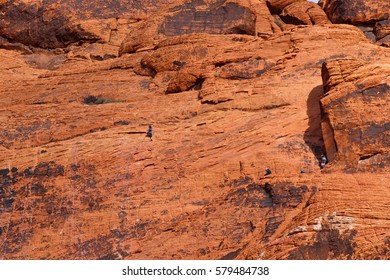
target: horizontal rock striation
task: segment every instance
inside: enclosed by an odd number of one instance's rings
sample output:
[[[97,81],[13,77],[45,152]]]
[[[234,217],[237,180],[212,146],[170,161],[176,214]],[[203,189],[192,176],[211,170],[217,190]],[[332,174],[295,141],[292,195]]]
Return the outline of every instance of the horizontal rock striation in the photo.
[[[96,42],[96,41],[115,44],[119,44],[129,29],[129,24],[133,23],[141,19],[146,17],[148,13],[155,11],[160,7],[175,3],[171,0],[145,1],[131,1],[115,0],[103,1],[99,0],[93,1],[68,1],[60,0],[38,1],[6,0],[1,2],[0,8],[3,12],[0,15],[0,36],[10,40],[16,42],[31,46],[43,48],[63,48],[73,43],[88,42]]]
[[[351,58],[331,60],[324,63],[322,70],[325,91],[325,95],[321,100],[323,115],[324,127],[329,126],[333,135],[327,135],[326,144],[329,158],[345,161],[347,165],[353,167],[373,164],[383,167],[389,164],[389,151],[390,147],[389,136],[390,130],[388,108],[390,89],[390,64],[370,64]]]

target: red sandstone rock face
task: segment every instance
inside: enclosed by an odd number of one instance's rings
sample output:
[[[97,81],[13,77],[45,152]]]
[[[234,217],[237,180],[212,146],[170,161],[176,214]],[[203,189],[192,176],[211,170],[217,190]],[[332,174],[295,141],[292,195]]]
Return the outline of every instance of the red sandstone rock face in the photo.
[[[290,24],[302,24],[306,25],[323,24],[331,23],[324,12],[317,4],[303,0],[266,0],[267,4],[271,12],[276,14],[280,14],[284,22]]]
[[[223,1],[212,1],[210,5],[205,5],[205,1],[193,1],[165,10],[139,25],[126,37],[121,46],[120,53],[130,53],[147,48],[152,48],[162,40],[169,37],[200,33],[209,34],[240,34],[255,35],[259,33],[273,34],[273,28],[278,28],[275,24],[271,15],[264,13],[266,17],[256,17],[257,12],[266,8],[265,3],[253,5],[251,1],[246,0],[236,1]]]
[[[311,2],[303,1],[298,1],[300,2],[295,2],[287,6],[282,10],[281,17],[285,23],[300,24],[309,25],[320,24],[329,24],[330,22],[327,16],[321,8],[316,4]]]
[[[383,20],[385,21],[380,21],[375,24],[374,31],[378,42],[385,46],[389,47],[390,45],[390,20]]]
[[[332,129],[333,139],[325,139],[326,148],[329,159],[344,160],[349,167],[363,167],[375,165],[383,168],[390,163],[389,150],[390,146],[389,137],[389,121],[388,109],[390,89],[390,65],[381,63],[377,64],[368,64],[352,58],[329,60],[323,64],[323,77],[326,96],[321,99],[324,126]]]
[[[147,13],[155,11],[162,6],[168,5],[176,2],[169,0],[143,1],[126,1],[120,0],[98,1],[76,1],[60,0],[38,1],[9,0],[1,2],[0,7],[3,12],[0,16],[0,30],[1,36],[13,41],[37,47],[46,48],[60,48],[65,47],[72,43],[79,42],[94,42],[98,41],[108,43],[117,44],[121,42],[122,33],[127,32],[129,28],[129,24],[133,23],[139,19],[145,17]]]
[[[390,37],[387,37],[388,33],[387,26],[389,17],[390,5],[387,0],[376,1],[354,0],[343,1],[335,0],[322,0],[318,3],[324,10],[333,23],[344,23],[356,25],[363,31],[367,38],[383,46],[389,46]]]
[[[390,218],[387,207],[389,200],[388,135],[386,101],[388,97],[388,81],[389,49],[370,43],[358,28],[346,25],[290,26],[278,27],[264,1],[251,6],[249,1],[231,1],[235,11],[240,11],[245,21],[218,7],[226,7],[227,1],[201,1],[184,5],[177,3],[175,10],[165,14],[158,13],[135,25],[123,43],[121,57],[103,57],[119,48],[109,43],[70,45],[63,51],[39,50],[9,41],[6,49],[0,49],[0,72],[3,82],[0,86],[1,121],[0,140],[0,258],[5,259],[362,259],[389,258]],[[183,19],[193,20],[199,15],[215,15],[215,25],[210,27],[198,21],[192,26],[202,33],[189,32]],[[321,171],[318,160],[324,145],[329,156],[334,146],[334,159]],[[174,24],[169,29],[181,33],[174,36],[159,31],[167,16]],[[153,125],[153,142],[145,135],[149,124]],[[255,25],[255,32],[248,34],[225,31],[252,30]],[[272,174],[265,177],[265,168],[271,168]],[[220,23],[220,15],[226,16],[226,22]],[[370,112],[371,120],[363,110]]]
[[[170,37],[201,33],[206,34],[238,34],[257,35],[265,37],[270,36],[281,31],[285,23],[297,25],[309,25],[330,23],[325,13],[315,4],[302,1],[287,6],[281,14],[282,20],[278,17],[274,18],[268,9],[265,1],[255,1],[243,0],[231,1],[221,0],[219,1],[211,1],[209,5],[205,5],[205,1],[193,1],[165,10],[143,22],[132,30],[121,45],[120,54],[133,52],[152,48],[162,40]],[[279,5],[276,7],[283,7]]]
[[[267,4],[272,12],[280,12],[286,7],[291,4],[299,2],[305,2],[302,0],[266,0]]]
[[[362,24],[366,24],[371,23],[374,21],[386,20],[389,19],[390,3],[386,0],[367,1],[365,0],[320,0],[319,4],[321,5],[333,23],[341,23]]]

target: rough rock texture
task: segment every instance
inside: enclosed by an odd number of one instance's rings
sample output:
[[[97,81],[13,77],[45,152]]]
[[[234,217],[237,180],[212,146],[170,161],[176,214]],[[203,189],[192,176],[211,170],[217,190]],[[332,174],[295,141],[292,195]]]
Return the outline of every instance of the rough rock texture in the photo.
[[[383,46],[389,46],[390,37],[385,37],[389,35],[388,28],[388,23],[390,12],[390,3],[386,0],[371,1],[365,0],[347,0],[343,1],[339,0],[322,0],[318,3],[323,9],[333,23],[343,23],[352,24],[360,28],[369,39]]]
[[[388,66],[390,62],[390,50],[370,42],[359,28],[348,25],[279,25],[275,22],[288,4],[276,12],[269,9],[265,1],[193,1],[185,6],[180,2],[135,24],[121,46],[121,56],[103,57],[120,49],[108,42],[94,43],[80,41],[54,50],[39,49],[14,41],[5,41],[0,49],[0,121],[0,259],[386,259],[390,258],[390,237],[388,143]],[[171,19],[174,36],[159,31],[167,16]],[[202,25],[198,19],[213,13],[213,26]],[[326,153],[330,161],[324,169],[319,168],[321,153]],[[203,32],[187,32],[184,23],[196,20],[194,27]],[[153,126],[153,142],[145,135],[149,123]],[[227,7],[233,7],[243,18],[234,18]],[[252,30],[254,24],[255,32],[226,32],[226,30]],[[272,174],[265,176],[265,168],[271,169]]]
[[[326,24],[330,23],[329,19],[323,10],[317,4],[303,0],[267,0],[266,3],[269,8],[271,13],[275,14],[279,14],[285,23],[290,24],[302,24],[307,25],[322,24]]]
[[[45,48],[52,48],[65,47],[71,43],[84,41],[91,42],[98,41],[116,43],[116,38],[119,34],[128,31],[128,23],[141,18],[145,17],[147,12],[152,12],[165,5],[174,3],[174,0],[154,0],[138,1],[134,0],[126,1],[122,0],[94,1],[88,1],[51,0],[39,1],[31,0],[27,1],[23,0],[7,0],[0,3],[0,9],[6,12],[0,13],[0,32],[2,36],[11,40],[28,45]],[[121,38],[118,39],[120,44]]]
[[[383,20],[385,21],[380,21],[376,23],[373,30],[375,34],[376,38],[376,40],[384,46],[390,47],[390,20]]]
[[[121,45],[120,54],[140,51],[153,48],[161,41],[170,37],[192,34],[204,33],[205,34],[239,34],[256,35],[267,37],[280,32],[285,24],[304,25],[323,24],[330,23],[326,15],[318,5],[304,1],[298,2],[283,10],[282,19],[276,14],[273,16],[267,6],[265,1],[237,0],[233,1],[221,0],[207,1],[211,4],[206,5],[206,1],[201,0],[197,1],[191,1],[160,12],[151,17],[134,28],[125,39]]]
[[[266,2],[271,12],[276,13],[280,12],[286,7],[291,4],[298,2],[307,2],[303,0],[266,0]]]
[[[352,24],[371,23],[377,21],[389,19],[390,11],[390,5],[389,1],[385,0],[320,0],[319,3],[327,14],[330,20],[334,23],[348,23]]]
[[[303,1],[299,1],[291,4],[287,6],[282,10],[281,17],[285,23],[298,24],[310,25],[319,24],[329,24],[330,22],[327,16],[321,8],[316,4],[311,2]]]
[[[381,39],[385,38],[385,37],[390,35],[390,20],[383,20],[385,21],[380,21],[375,24],[375,34],[377,39]]]
[[[175,6],[167,10],[163,10],[139,25],[126,37],[121,46],[120,53],[129,53],[145,49],[152,48],[162,40],[171,37],[197,33],[214,34],[241,34],[256,35],[257,33],[272,34],[274,29],[279,29],[275,23],[264,2],[254,2],[249,0],[229,1],[223,0],[213,1],[208,5],[202,0],[188,2],[182,5]],[[261,16],[256,17],[257,13]]]
[[[390,122],[389,106],[390,98],[390,64],[374,63],[368,64],[352,58],[346,58],[326,61],[323,65],[322,72],[325,90],[325,95],[321,100],[323,115],[324,126],[331,128],[332,133],[324,139],[329,160],[337,159],[345,162],[350,167],[363,167],[375,164],[379,167],[384,167],[390,163]]]

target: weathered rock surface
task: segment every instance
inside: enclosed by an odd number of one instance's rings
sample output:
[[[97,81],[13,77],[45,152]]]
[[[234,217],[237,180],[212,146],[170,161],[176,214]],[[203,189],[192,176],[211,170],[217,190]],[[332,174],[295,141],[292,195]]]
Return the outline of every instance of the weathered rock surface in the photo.
[[[377,21],[385,20],[389,19],[390,3],[386,0],[377,0],[373,1],[369,0],[320,0],[319,4],[324,10],[327,14],[330,20],[334,23],[348,23],[357,25],[358,24],[368,24]]]
[[[375,34],[376,38],[376,40],[384,46],[390,47],[390,20],[383,20],[385,21],[380,21],[376,23],[373,30]]]
[[[390,3],[386,0],[375,1],[359,0],[349,0],[345,1],[337,0],[322,0],[318,3],[324,10],[333,23],[343,23],[352,24],[360,28],[369,39],[383,46],[389,46],[390,37],[385,37],[389,34],[388,29],[388,24],[390,9]]]
[[[323,24],[330,23],[326,15],[318,5],[304,1],[297,2],[286,7],[281,14],[283,21],[279,18],[272,16],[265,1],[236,0],[234,1],[218,0],[210,1],[210,4],[206,5],[204,0],[188,2],[169,9],[166,9],[138,25],[125,39],[121,45],[120,54],[134,52],[154,48],[160,41],[171,37],[192,34],[237,34],[256,35],[268,37],[275,33],[279,33],[285,24],[304,25]]]
[[[275,13],[279,13],[286,7],[291,4],[298,2],[305,2],[302,0],[266,0],[266,2],[271,12]]]
[[[379,40],[384,38],[389,35],[390,35],[390,20],[383,20],[385,21],[380,21],[375,24],[375,34],[377,39]]]
[[[389,179],[388,154],[388,66],[390,62],[390,50],[370,42],[358,28],[348,25],[289,25],[279,28],[264,1],[219,1],[214,10],[209,9],[217,1],[198,1],[185,5],[177,1],[175,11],[164,14],[159,12],[133,26],[132,31],[123,42],[121,56],[105,59],[106,50],[115,47],[108,42],[92,43],[70,44],[65,50],[0,49],[0,121],[0,259],[388,259],[390,255]],[[225,23],[214,22],[216,28],[195,24],[202,32],[167,35],[158,31],[166,16],[176,23],[168,30],[181,31],[174,26],[195,20],[195,15],[213,14],[230,3],[245,19],[230,17],[227,9]],[[331,154],[330,140],[337,144],[334,156],[323,170],[318,166],[321,153]],[[225,31],[233,28],[254,25],[255,33]],[[149,124],[153,125],[153,142],[144,136]],[[265,176],[265,168],[271,169],[273,174]],[[135,34],[145,34],[138,42]],[[280,15],[289,2],[278,11]]]
[[[206,34],[240,34],[255,35],[258,33],[272,34],[274,28],[278,29],[264,2],[255,2],[249,0],[229,1],[224,0],[212,1],[208,6],[203,0],[188,2],[163,11],[150,18],[136,27],[134,31],[130,32],[121,45],[120,53],[130,53],[148,48],[152,48],[162,40],[171,37],[184,35],[201,33]],[[256,14],[262,15],[256,18]],[[262,12],[265,8],[267,12]]]
[[[138,1],[132,0],[128,1],[118,0],[100,1],[102,0],[89,1],[47,0],[43,1],[7,0],[0,3],[0,10],[4,11],[0,15],[0,36],[5,38],[13,42],[21,43],[25,45],[43,48],[63,48],[73,43],[93,42],[105,43],[118,47],[133,24],[144,18],[150,13],[164,6],[179,2],[172,0],[154,0]]]
[[[390,80],[390,64],[374,63],[368,64],[352,58],[341,59],[331,60],[324,63],[322,75],[324,81],[325,95],[321,100],[323,115],[324,126],[329,127],[333,133],[325,138],[326,149],[330,160],[337,159],[345,162],[348,167],[363,167],[375,164],[379,167],[384,167],[390,163],[390,126],[389,122]]]
[[[327,16],[321,8],[316,4],[311,2],[303,1],[299,1],[291,4],[287,6],[283,9],[281,13],[281,17],[285,23],[298,24],[310,25],[319,24],[329,24],[330,22]]]

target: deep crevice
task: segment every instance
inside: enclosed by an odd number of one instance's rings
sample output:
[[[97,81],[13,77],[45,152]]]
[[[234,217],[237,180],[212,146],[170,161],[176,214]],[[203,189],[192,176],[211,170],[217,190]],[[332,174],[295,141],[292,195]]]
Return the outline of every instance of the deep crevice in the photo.
[[[374,153],[362,155],[360,156],[359,160],[366,160],[375,156],[379,154],[381,154],[381,152],[376,152]]]
[[[191,90],[201,90],[203,85],[203,83],[205,80],[205,78],[197,78],[196,82],[195,83],[190,89]]]
[[[231,34],[248,35],[253,36],[252,32],[248,32],[248,31],[242,28],[238,27],[234,27],[232,28],[226,32],[224,33],[227,34]]]
[[[288,15],[284,16],[280,15],[280,17],[283,21],[283,22],[287,24],[300,25],[307,25],[303,21],[295,17]]]
[[[321,159],[321,157],[324,152],[324,146],[323,133],[321,123],[322,122],[321,115],[320,99],[324,92],[322,84],[312,89],[312,91],[309,94],[307,100],[307,107],[308,127],[304,134],[304,140],[306,144],[310,149],[319,162]]]
[[[201,102],[202,104],[215,105],[222,103],[229,102],[227,101],[232,101],[232,99],[228,99],[224,100],[202,100]]]

